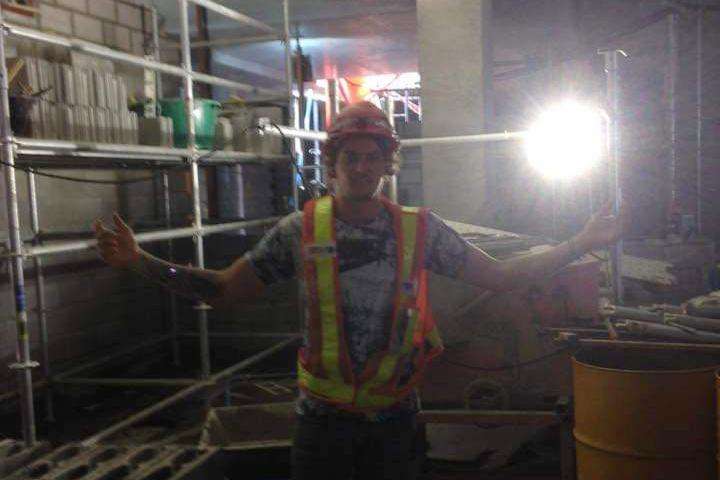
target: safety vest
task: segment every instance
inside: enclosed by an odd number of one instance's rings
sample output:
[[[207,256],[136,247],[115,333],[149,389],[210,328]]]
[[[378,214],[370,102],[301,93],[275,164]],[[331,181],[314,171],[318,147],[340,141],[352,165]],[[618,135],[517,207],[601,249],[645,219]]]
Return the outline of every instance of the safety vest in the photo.
[[[427,296],[427,273],[424,269],[424,247],[428,210],[402,206],[383,200],[385,206],[392,213],[397,249],[397,267],[394,284],[395,291],[391,330],[386,348],[369,359],[363,372],[359,375],[354,374],[348,352],[342,314],[333,197],[328,196],[307,203],[303,211],[302,250],[308,301],[308,332],[306,345],[298,351],[298,379],[300,387],[311,395],[349,410],[372,410],[390,406],[405,398],[419,382],[429,361],[444,349],[432,316]]]

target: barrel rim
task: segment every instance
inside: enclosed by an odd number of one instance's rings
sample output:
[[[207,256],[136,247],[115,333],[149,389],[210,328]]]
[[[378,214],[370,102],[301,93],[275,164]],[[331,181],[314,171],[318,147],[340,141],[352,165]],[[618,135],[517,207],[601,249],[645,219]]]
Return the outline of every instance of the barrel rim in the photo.
[[[689,369],[667,370],[653,370],[631,369],[619,369],[594,365],[577,359],[576,355],[572,355],[572,359],[573,363],[591,369],[616,373],[623,374],[651,374],[655,375],[699,373],[714,372],[716,378],[720,379],[720,363],[711,366]]]

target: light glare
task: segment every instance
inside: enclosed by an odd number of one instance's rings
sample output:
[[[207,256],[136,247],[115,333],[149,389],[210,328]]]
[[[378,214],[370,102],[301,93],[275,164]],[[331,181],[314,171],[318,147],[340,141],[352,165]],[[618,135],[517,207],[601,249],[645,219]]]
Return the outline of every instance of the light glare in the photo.
[[[528,132],[525,145],[529,161],[544,176],[554,179],[568,179],[576,177],[590,169],[600,158],[602,149],[602,114],[600,110],[572,102],[565,102],[542,113]]]

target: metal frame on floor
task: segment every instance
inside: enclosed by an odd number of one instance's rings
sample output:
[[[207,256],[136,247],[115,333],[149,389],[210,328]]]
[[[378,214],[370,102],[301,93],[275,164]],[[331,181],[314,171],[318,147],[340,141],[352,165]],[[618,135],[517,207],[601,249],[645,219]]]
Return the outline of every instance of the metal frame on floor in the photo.
[[[35,236],[32,245],[24,245],[21,236],[15,168],[21,165],[33,168],[54,167],[117,168],[121,161],[143,168],[163,168],[169,165],[189,167],[192,180],[193,208],[193,223],[192,227],[161,230],[137,234],[139,243],[191,237],[195,242],[195,265],[204,268],[203,236],[271,224],[278,218],[203,226],[200,206],[199,167],[207,164],[234,163],[263,160],[283,160],[284,156],[266,156],[248,152],[205,152],[194,148],[195,125],[192,113],[194,81],[225,87],[265,99],[288,101],[288,111],[293,112],[293,83],[289,28],[289,0],[282,0],[284,27],[282,32],[216,2],[208,0],[178,0],[181,25],[182,67],[159,62],[159,42],[157,34],[157,13],[152,10],[154,59],[143,58],[80,39],[65,37],[5,22],[0,11],[0,151],[5,179],[10,243],[8,258],[11,265],[17,335],[17,362],[10,366],[19,373],[23,441],[30,446],[36,443],[36,431],[31,370],[39,364],[31,360],[23,260],[32,256],[37,274],[41,355],[43,371],[50,386],[53,380],[47,350],[47,331],[44,310],[44,281],[41,256],[89,250],[97,244],[93,239],[47,245],[41,245],[35,176],[32,170],[28,175],[32,230]],[[5,48],[5,35],[61,47],[157,72],[183,78],[188,124],[188,149],[28,139],[14,137],[10,125],[9,94]],[[276,33],[284,39],[287,91],[281,92],[252,86],[192,70],[188,12],[190,2],[265,32]],[[183,390],[115,426],[118,430],[172,403],[221,380],[274,352],[277,346],[212,375],[209,357],[209,335],[207,327],[207,305],[196,305],[200,347],[201,379],[171,379],[174,385],[191,385]],[[146,384],[149,379],[77,379],[71,375],[102,364],[128,352],[124,350],[75,368],[56,377],[59,382],[74,383],[86,380],[94,384]],[[143,344],[154,344],[169,339],[173,340],[175,360],[177,357],[177,329],[174,318],[172,332]],[[167,178],[164,172],[163,187],[165,222],[168,228],[169,200]],[[47,396],[48,418],[52,418],[52,398]],[[293,182],[294,197],[298,186]],[[288,339],[277,345],[284,346]]]

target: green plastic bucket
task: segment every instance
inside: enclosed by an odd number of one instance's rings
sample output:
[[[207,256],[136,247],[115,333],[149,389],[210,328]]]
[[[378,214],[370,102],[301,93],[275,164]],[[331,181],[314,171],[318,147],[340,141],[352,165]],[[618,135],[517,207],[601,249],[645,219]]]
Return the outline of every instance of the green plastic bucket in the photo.
[[[216,101],[207,99],[194,99],[194,108],[195,128],[196,132],[195,139],[196,146],[201,149],[212,149],[214,144],[215,132],[220,103]],[[159,102],[162,115],[170,117],[173,122],[173,135],[175,147],[183,148],[187,147],[187,125],[186,118],[185,103],[183,99],[161,99]]]

